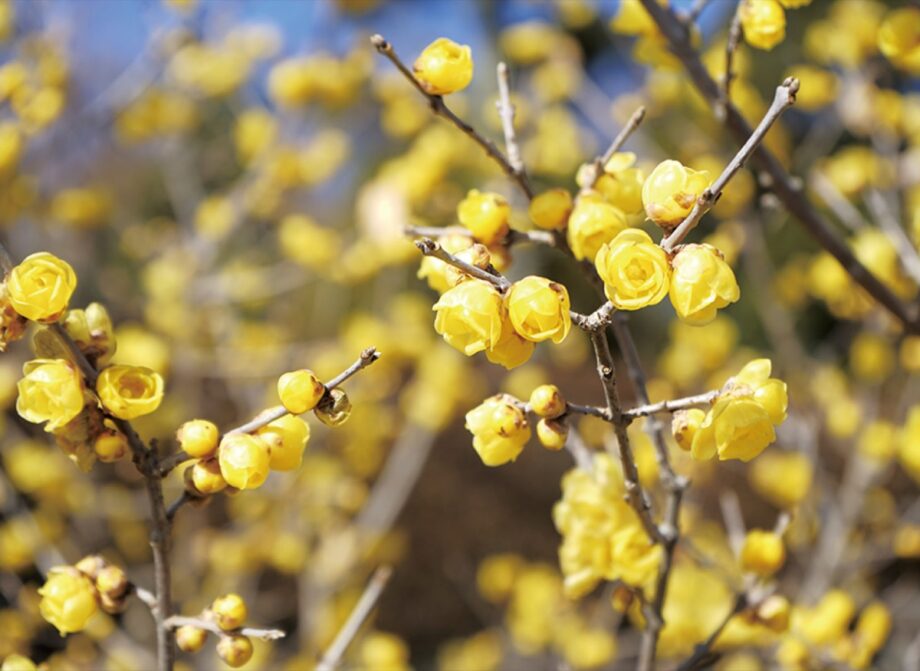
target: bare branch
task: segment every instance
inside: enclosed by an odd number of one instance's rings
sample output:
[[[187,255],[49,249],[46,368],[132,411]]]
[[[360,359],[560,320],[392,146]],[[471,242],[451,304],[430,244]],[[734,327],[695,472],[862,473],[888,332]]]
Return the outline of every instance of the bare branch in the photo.
[[[458,269],[474,278],[485,281],[493,285],[501,292],[507,291],[511,287],[511,282],[499,274],[483,270],[460,259],[446,251],[436,242],[429,238],[424,238],[415,242],[416,246],[424,255],[436,258]]]
[[[355,607],[316,667],[316,671],[333,671],[338,665],[350,644],[357,634],[361,626],[370,614],[392,575],[392,568],[388,566],[382,566],[376,570]]]
[[[233,630],[223,630],[212,620],[201,617],[190,617],[177,615],[169,617],[163,625],[172,630],[185,626],[189,626],[204,630],[222,637],[233,635],[240,635],[265,641],[272,641],[284,638],[287,634],[280,629],[245,627]]]
[[[683,221],[660,244],[667,251],[672,251],[698,223],[703,216],[717,201],[728,182],[744,165],[758,147],[772,126],[783,112],[794,104],[796,94],[799,88],[799,80],[789,77],[777,88],[773,102],[758,126],[712,185],[702,193],[691,211]]]
[[[644,119],[646,112],[645,106],[640,106],[635,110],[626,124],[605,151],[604,153],[596,158],[591,166],[592,172],[587,182],[589,188],[593,188],[597,182],[604,173],[604,169],[607,163],[612,157],[623,146],[627,140],[638,127]]]
[[[516,138],[514,126],[515,108],[510,99],[509,72],[506,62],[499,62],[497,66],[497,75],[499,94],[499,99],[495,105],[498,109],[502,124],[508,161],[517,175],[526,177],[524,168]]]
[[[673,413],[679,410],[702,406],[711,405],[719,395],[719,391],[712,391],[701,394],[672,400],[661,401],[657,403],[642,405],[630,410],[624,411],[623,415],[631,420],[661,412]]]
[[[612,319],[616,311],[612,303],[608,300],[593,312],[589,315],[583,315],[572,311],[572,321],[579,327],[586,331],[590,332],[599,331],[605,329]]]
[[[716,114],[723,118],[726,113],[726,106],[730,103],[731,99],[730,92],[732,83],[735,77],[733,66],[734,55],[739,46],[742,35],[740,16],[741,2],[739,2],[733,15],[726,43],[725,60],[725,72],[723,81],[722,96],[722,105],[716,108]]]
[[[476,142],[499,166],[530,200],[533,196],[533,191],[525,174],[518,173],[507,157],[499,150],[493,142],[485,138],[471,126],[456,115],[446,104],[442,96],[428,93],[410,70],[402,61],[396,53],[391,44],[380,35],[373,35],[370,39],[377,51],[388,58],[397,68],[400,72],[427,100],[433,112],[451,122],[457,128]]]

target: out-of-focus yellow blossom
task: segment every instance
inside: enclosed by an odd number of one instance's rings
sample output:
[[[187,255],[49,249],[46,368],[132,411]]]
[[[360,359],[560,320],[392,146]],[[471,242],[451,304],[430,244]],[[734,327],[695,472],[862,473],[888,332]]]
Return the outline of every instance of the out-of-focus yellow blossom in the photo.
[[[613,239],[628,226],[625,216],[621,210],[594,197],[581,196],[577,201],[568,221],[567,238],[569,246],[577,259],[586,259],[593,262],[598,252],[603,245]]]
[[[507,600],[511,594],[515,580],[523,565],[523,559],[519,556],[508,552],[487,557],[479,564],[476,575],[476,582],[479,593],[489,602],[498,604]]]
[[[899,437],[898,454],[901,463],[909,475],[920,483],[920,405],[914,405],[909,412],[907,419]]]
[[[258,430],[257,435],[265,442],[269,449],[270,461],[270,469],[280,471],[288,471],[298,469],[302,462],[303,454],[310,436],[309,425],[299,417],[291,415],[286,415]]]
[[[27,257],[12,269],[7,280],[6,291],[13,309],[25,318],[37,321],[50,322],[59,318],[67,306],[77,284],[77,279],[72,267],[66,262],[47,252],[37,252]]]
[[[320,400],[326,393],[326,388],[313,371],[306,369],[300,369],[295,371],[286,372],[279,377],[277,384],[277,392],[282,404],[289,413],[296,415],[302,414],[314,408]]]
[[[747,533],[741,551],[740,560],[741,566],[744,571],[752,572],[763,577],[769,577],[776,573],[784,564],[786,556],[785,548],[782,538],[774,532],[757,529],[753,529]]]
[[[905,558],[920,558],[920,525],[912,524],[906,524],[898,527],[895,533],[892,544],[892,548],[895,556]]]
[[[915,373],[920,372],[920,336],[906,336],[901,342],[899,353],[899,359],[900,363],[908,372]]]
[[[794,77],[800,81],[800,89],[796,96],[796,108],[807,111],[815,111],[833,102],[837,96],[839,83],[837,77],[832,71],[806,64],[792,66],[786,72],[786,77]]]
[[[565,37],[558,27],[542,21],[533,20],[514,24],[504,29],[499,37],[499,46],[509,59],[522,65],[532,65],[556,53],[560,43]]]
[[[855,603],[850,595],[841,590],[831,590],[824,595],[814,607],[794,607],[791,626],[794,632],[801,634],[811,644],[821,646],[833,643],[844,635],[856,611]]]
[[[851,369],[861,379],[870,383],[879,383],[890,375],[895,365],[895,355],[892,345],[887,339],[880,335],[863,331],[855,338],[851,344],[849,353]]]
[[[37,671],[37,666],[27,657],[17,654],[11,654],[5,658],[0,666],[0,671]]]
[[[470,669],[476,669],[482,671],[498,671],[503,657],[503,643],[501,634],[496,631],[487,630],[478,633],[466,639],[449,641],[438,650],[438,671],[466,671]]]
[[[45,583],[39,590],[41,597],[40,610],[42,617],[58,629],[61,634],[73,633],[83,630],[90,619],[97,611],[96,593],[92,583],[88,578],[70,567],[60,567],[51,571]]]
[[[75,188],[63,190],[55,194],[50,204],[51,216],[56,220],[66,225],[76,228],[90,228],[104,224],[110,212],[112,205],[110,193],[98,188]]]
[[[607,297],[616,308],[624,310],[635,310],[656,304],[662,300],[668,292],[670,279],[670,268],[667,255],[663,249],[654,243],[648,234],[639,229],[627,229],[617,234],[615,238],[601,247],[595,258],[596,269],[604,283],[605,293]]]
[[[180,448],[187,453],[190,457],[199,458],[210,456],[218,448],[219,431],[217,426],[211,421],[200,419],[186,421],[177,431],[176,438]]]
[[[548,648],[554,638],[558,623],[558,616],[563,597],[561,581],[557,571],[544,564],[532,564],[523,568],[515,581],[513,592],[506,614],[506,625],[514,646],[519,651],[526,655],[532,655]]]
[[[314,79],[308,59],[302,58],[290,58],[279,62],[272,67],[268,77],[268,85],[269,95],[276,104],[283,108],[295,108],[307,102],[314,92]]]
[[[898,295],[903,298],[910,298],[916,295],[917,287],[907,276],[902,268],[897,250],[886,234],[880,230],[873,228],[867,228],[860,231],[852,240],[853,251],[857,258],[875,275]]]
[[[169,91],[153,86],[119,112],[115,121],[115,128],[118,138],[125,143],[143,142],[159,136],[179,134],[189,131],[195,127],[198,122],[198,111],[193,100],[188,95],[173,91]]]
[[[19,118],[26,133],[38,133],[58,119],[65,106],[66,100],[64,90],[50,86],[40,86],[38,87],[24,87],[18,90],[12,97],[12,108]]]
[[[159,407],[163,397],[163,378],[156,372],[144,366],[112,365],[107,367],[101,371],[96,383],[96,391],[104,407],[115,417],[128,420],[152,413]]]
[[[776,0],[743,0],[738,11],[743,34],[747,43],[756,48],[764,50],[770,50],[785,39],[786,18],[783,6]]]
[[[781,508],[792,508],[802,501],[808,494],[811,488],[813,477],[813,466],[807,456],[799,452],[780,452],[774,451],[763,455],[752,464],[748,474],[750,484],[755,491],[773,504]]]
[[[703,192],[710,184],[709,174],[704,171],[696,171],[686,167],[676,160],[666,160],[658,165],[643,183],[642,192],[642,201],[647,217],[668,232],[676,227],[690,212]]]
[[[671,276],[669,294],[671,302],[678,316],[685,322],[695,325],[703,325],[712,321],[716,316],[718,310],[740,299],[740,290],[731,267],[723,260],[718,250],[708,245],[689,244],[683,247],[672,259],[673,272]]]
[[[473,434],[473,446],[486,466],[498,466],[515,460],[523,449],[530,437],[531,433],[526,416],[522,410],[506,396],[500,394],[487,399],[481,404],[466,414],[466,429]]]
[[[651,543],[636,512],[626,501],[622,473],[607,454],[595,457],[593,474],[576,468],[567,472],[562,481],[563,498],[553,507],[554,524],[563,537],[559,552],[560,566],[564,576],[565,593],[572,598],[584,597],[603,580],[622,580],[630,585],[645,589],[653,581],[661,558],[661,547]]]
[[[534,197],[529,206],[528,212],[531,220],[535,227],[545,230],[564,230],[573,206],[572,196],[567,190],[560,188],[555,188],[543,192]]]
[[[566,177],[576,168],[585,149],[581,127],[578,120],[569,109],[561,105],[553,105],[545,108],[537,118],[535,132],[524,142],[523,151],[524,162],[533,174]]]
[[[508,231],[508,224],[510,213],[510,206],[504,198],[497,194],[488,192],[483,193],[473,188],[458,205],[457,214],[460,223],[471,232],[477,241],[489,246],[493,245],[502,239]]]
[[[261,108],[251,108],[244,111],[238,116],[234,129],[234,141],[238,158],[243,165],[249,165],[263,156],[274,143],[278,133],[278,125],[276,120],[268,111]]]
[[[313,219],[305,215],[296,214],[283,217],[278,230],[279,246],[283,254],[295,262],[307,268],[320,271],[324,269],[336,259],[340,257],[341,242],[335,231],[329,228],[318,225]]]
[[[636,155],[630,152],[618,152],[613,155],[603,167],[603,172],[598,178],[593,187],[602,194],[605,200],[627,214],[639,214],[643,209],[641,193],[645,177],[642,170],[634,166],[636,159]]]
[[[732,320],[723,315],[719,315],[711,322],[703,326],[695,326],[673,319],[669,328],[672,343],[660,357],[659,364],[662,374],[682,387],[689,387],[706,374],[722,366],[735,349],[739,338],[738,328]]]
[[[389,633],[376,631],[369,634],[361,643],[359,653],[362,664],[369,669],[385,669],[389,671],[410,671],[409,658],[409,649],[405,642],[397,636]]]
[[[0,174],[5,175],[12,172],[18,164],[23,148],[24,143],[21,132],[14,122],[5,121],[0,124]]]
[[[28,421],[35,423],[47,422],[44,430],[51,432],[61,428],[73,419],[83,410],[85,402],[82,377],[74,365],[66,360],[56,359],[37,359],[25,363],[23,367],[23,377],[18,384],[18,397],[16,407],[18,414]]]
[[[113,356],[111,362],[116,364],[145,365],[164,376],[170,366],[170,351],[169,346],[163,339],[137,324],[123,323],[118,326],[115,332],[115,340],[117,344],[117,349]]]
[[[593,628],[582,622],[580,618],[571,617],[561,620],[556,645],[560,648],[563,656],[570,667],[577,670],[586,670],[602,668],[613,660],[617,652],[617,643],[614,634],[602,628],[597,627]]]
[[[657,25],[652,18],[638,0],[621,0],[618,10],[610,22],[610,28],[614,33],[637,36],[658,34]],[[663,5],[667,4],[667,0],[659,0],[659,4]]]
[[[218,240],[223,238],[231,231],[237,220],[236,208],[232,200],[224,196],[214,195],[206,198],[199,203],[194,216],[194,227],[203,238],[210,240]]]
[[[351,140],[346,133],[337,129],[325,129],[312,136],[308,143],[302,148],[298,156],[299,164],[299,178],[303,184],[308,185],[319,184],[331,178],[344,164],[348,158],[351,147]]]
[[[507,294],[506,303],[509,318],[516,332],[522,337],[533,342],[548,340],[558,343],[565,339],[571,329],[570,304],[568,293],[563,285],[538,276],[528,276],[514,283]]]
[[[529,360],[536,346],[535,342],[519,335],[508,315],[508,311],[504,309],[502,317],[501,333],[497,342],[485,350],[486,356],[489,361],[500,365],[510,370],[523,364]]]
[[[270,465],[269,446],[258,437],[247,434],[227,434],[221,441],[219,448],[219,462],[221,474],[228,484],[240,490],[253,489],[263,484],[269,473]]]
[[[437,39],[425,48],[413,64],[413,70],[417,79],[428,93],[436,95],[451,94],[466,88],[472,79],[474,66],[470,47],[458,44],[444,37]]]
[[[813,295],[825,301],[831,313],[836,316],[847,319],[858,319],[867,314],[872,308],[874,303],[861,287],[855,284],[844,267],[829,252],[821,252],[812,261],[808,270],[808,282],[806,286]]]
[[[900,69],[912,74],[920,74],[920,10],[916,7],[904,7],[893,10],[886,15],[878,31],[878,45],[880,50],[890,62]]]
[[[890,184],[893,176],[892,167],[888,162],[869,147],[861,145],[850,145],[819,161],[819,169],[841,194],[853,198],[870,186],[884,187]],[[867,232],[874,234],[878,229],[866,229]]]
[[[169,74],[181,87],[209,96],[219,97],[228,95],[239,88],[249,75],[251,64],[248,58],[239,50],[230,49],[223,46],[192,42],[182,47],[173,55],[168,68]]]
[[[468,356],[487,349],[492,349],[497,345],[502,334],[503,310],[502,297],[492,285],[482,280],[472,280],[462,283],[443,293],[433,307],[436,314],[434,329],[445,338],[446,342]]]
[[[688,562],[678,562],[674,566],[662,613],[665,624],[660,635],[659,654],[670,657],[684,657],[690,654],[697,643],[706,639],[725,618],[732,606],[733,597],[722,576],[713,571],[700,568]]]
[[[771,363],[768,359],[758,359],[750,362],[726,384],[692,441],[691,451],[695,459],[710,459],[718,454],[719,460],[732,459],[748,461],[759,455],[775,438],[775,427],[786,419],[787,395],[785,382],[770,377]]]

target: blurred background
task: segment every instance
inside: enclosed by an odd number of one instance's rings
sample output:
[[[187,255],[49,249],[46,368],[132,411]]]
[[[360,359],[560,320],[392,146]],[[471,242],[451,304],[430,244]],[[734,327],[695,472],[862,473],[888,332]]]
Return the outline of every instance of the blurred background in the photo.
[[[576,170],[603,150],[641,103],[648,117],[627,145],[645,174],[666,157],[717,174],[737,150],[661,42],[616,22],[622,7],[614,0],[425,0],[0,0],[0,239],[14,261],[40,249],[71,262],[80,278],[73,305],[102,301],[116,322],[117,362],[147,365],[165,375],[168,396],[157,413],[138,422],[142,434],[170,452],[176,426],[198,416],[230,428],[275,402],[275,380],[287,369],[309,367],[328,380],[373,345],[382,359],[348,383],[353,416],[335,432],[316,422],[301,470],[274,474],[261,489],[180,509],[174,529],[174,593],[180,612],[195,613],[226,590],[245,595],[253,622],[291,632],[283,642],[259,645],[249,668],[311,668],[378,563],[397,566],[368,633],[354,647],[347,668],[378,668],[369,641],[398,650],[418,669],[614,668],[614,659],[586,660],[547,632],[564,615],[577,632],[613,624],[608,595],[594,595],[572,616],[571,606],[533,602],[482,571],[482,560],[504,552],[507,569],[558,581],[557,535],[551,513],[571,457],[531,445],[514,465],[487,469],[471,448],[462,415],[489,395],[505,390],[526,399],[536,385],[552,380],[576,403],[597,403],[602,396],[586,338],[579,332],[511,372],[449,349],[431,327],[436,291],[418,274],[420,257],[404,228],[455,225],[457,204],[471,188],[503,194],[513,205],[512,227],[528,229],[527,204],[470,139],[432,115],[424,100],[369,43],[370,34],[382,33],[407,63],[441,35],[472,47],[476,73],[471,87],[447,100],[456,113],[500,144],[495,67],[507,60],[524,162],[539,190],[559,185],[574,192]],[[666,301],[632,320],[654,401],[714,389],[757,353],[773,358],[775,375],[789,381],[792,408],[775,447],[751,464],[678,464],[693,480],[687,516],[696,534],[724,554],[719,495],[735,491],[748,526],[771,527],[780,511],[796,507],[785,579],[797,590],[814,570],[822,526],[853,453],[862,450],[886,466],[858,492],[865,506],[844,527],[860,540],[822,569],[826,585],[842,583],[863,597],[889,589],[906,622],[918,622],[917,521],[913,472],[886,448],[919,396],[920,342],[903,334],[793,222],[752,174],[744,170],[693,237],[718,245],[737,273],[743,297],[706,328],[680,326]],[[920,231],[920,91],[917,79],[889,65],[874,46],[886,2],[819,0],[787,13],[787,40],[770,52],[738,49],[732,99],[753,124],[761,118],[776,86],[790,73],[802,79],[800,100],[766,140],[876,274],[906,300],[916,300],[917,282],[874,220],[891,219],[915,250]],[[15,383],[28,348],[20,345],[0,359],[0,399],[6,406],[0,487],[0,658],[16,650],[61,669],[150,669],[152,626],[143,606],[99,619],[89,631],[63,639],[36,616],[36,590],[46,569],[96,551],[125,566],[137,584],[152,584],[143,491],[131,463],[92,464],[92,457],[65,454],[15,413]],[[591,312],[598,300],[568,259],[550,249],[524,245],[505,252],[509,277],[538,273],[567,284],[575,310]],[[711,71],[721,73],[733,2],[713,0],[700,15],[698,42]],[[577,427],[590,449],[603,449],[610,429],[586,418]],[[651,446],[635,426],[643,481],[657,480]],[[186,668],[212,668],[219,664],[211,649],[181,659]],[[620,639],[620,668],[630,668],[636,642]],[[182,492],[181,468],[167,480],[168,500]],[[891,657],[897,660],[913,638],[909,627]],[[671,652],[693,649],[689,632]]]

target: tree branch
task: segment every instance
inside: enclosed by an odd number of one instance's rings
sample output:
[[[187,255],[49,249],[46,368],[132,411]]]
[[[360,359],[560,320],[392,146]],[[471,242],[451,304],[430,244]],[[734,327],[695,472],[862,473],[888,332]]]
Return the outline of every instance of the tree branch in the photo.
[[[673,413],[679,410],[708,405],[712,404],[719,395],[719,391],[711,391],[702,394],[671,400],[662,401],[657,403],[642,405],[624,412],[623,415],[631,420],[661,412]]]
[[[164,624],[168,629],[173,630],[185,626],[190,626],[210,632],[222,637],[233,635],[240,635],[265,641],[274,641],[285,637],[286,633],[280,629],[245,627],[233,630],[223,630],[214,621],[200,617],[192,617],[175,615],[167,619]]]
[[[646,112],[645,106],[640,106],[633,113],[628,121],[602,155],[598,156],[593,162],[591,166],[591,172],[587,180],[587,188],[593,188],[604,173],[604,169],[607,163],[612,157],[623,146],[627,140],[638,127],[644,119]]]
[[[506,62],[499,62],[497,66],[497,75],[499,94],[499,99],[496,104],[501,119],[508,161],[517,176],[526,180],[526,175],[516,138],[514,126],[515,108],[510,99],[509,72]]]

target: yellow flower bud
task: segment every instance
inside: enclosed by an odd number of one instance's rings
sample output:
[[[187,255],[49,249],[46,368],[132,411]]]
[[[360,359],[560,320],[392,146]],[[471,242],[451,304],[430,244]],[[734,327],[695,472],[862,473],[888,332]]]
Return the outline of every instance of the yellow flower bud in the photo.
[[[520,336],[514,328],[505,309],[503,316],[501,335],[497,343],[486,351],[486,356],[489,361],[503,366],[509,370],[521,365],[529,360],[536,346],[535,343]]]
[[[878,30],[878,45],[880,50],[891,63],[901,69],[913,74],[920,74],[920,9],[913,7],[905,7],[891,11],[885,18]]]
[[[84,390],[82,378],[74,365],[64,359],[37,359],[25,363],[23,367],[24,376],[18,383],[18,397],[16,407],[18,414],[29,422],[38,423],[46,422],[45,431],[52,432],[72,421],[84,408]]]
[[[787,630],[789,626],[791,607],[787,598],[781,595],[773,594],[762,601],[758,606],[755,613],[756,619],[772,631],[780,633]]]
[[[855,632],[861,645],[865,646],[874,653],[884,645],[888,638],[892,627],[892,614],[886,605],[879,601],[874,601],[863,609],[856,623]]]
[[[227,482],[222,475],[221,468],[217,459],[212,458],[200,460],[187,469],[184,473],[187,485],[191,485],[193,489],[192,493],[195,493],[206,496],[215,494],[226,488]]]
[[[296,415],[302,414],[314,408],[326,392],[326,388],[312,370],[302,369],[285,373],[280,376],[277,385],[278,394],[282,404],[289,413]]]
[[[270,469],[280,471],[288,471],[298,469],[302,462],[303,453],[306,447],[310,434],[309,426],[302,418],[292,415],[286,415],[257,430],[257,435],[269,446],[270,464]]]
[[[611,241],[602,246],[595,258],[595,264],[599,275],[603,281],[607,297],[616,308],[624,310],[634,310],[657,304],[668,294],[670,269],[667,255],[664,250],[653,242],[647,233],[639,229],[628,229],[621,232]]]
[[[507,553],[487,556],[480,564],[476,573],[476,582],[479,593],[488,601],[495,604],[499,604],[507,600],[511,595],[516,578],[523,566],[523,561],[518,555]]]
[[[686,451],[690,451],[694,437],[701,426],[706,417],[706,412],[698,408],[676,411],[672,418],[672,434],[679,447]]]
[[[810,490],[813,476],[813,467],[807,456],[797,452],[790,453],[771,453],[765,454],[752,464],[749,474],[750,483],[754,490],[773,504],[783,508],[791,508],[804,500]]]
[[[212,455],[218,447],[219,433],[218,427],[212,422],[202,419],[196,419],[185,422],[177,431],[176,438],[180,448],[191,457],[200,458]]]
[[[219,461],[221,474],[226,482],[230,485],[241,490],[256,488],[263,484],[269,473],[270,465],[269,447],[260,439],[248,434],[227,434],[222,440],[219,447]]]
[[[22,316],[35,321],[52,322],[59,318],[67,306],[77,284],[77,279],[72,267],[66,262],[47,252],[38,252],[27,257],[11,271],[7,283],[7,293],[13,309]]]
[[[446,342],[468,356],[496,346],[502,333],[502,318],[504,309],[501,296],[491,284],[480,280],[471,280],[460,284],[444,293],[432,308],[437,312],[434,325],[436,331],[443,336]]]
[[[738,12],[744,37],[747,43],[756,48],[764,50],[770,50],[785,39],[786,20],[783,6],[776,0],[743,0]]]
[[[711,322],[716,316],[718,310],[740,299],[740,290],[731,267],[723,260],[716,249],[707,245],[690,244],[682,248],[672,260],[673,272],[671,278],[669,294],[673,306],[679,318],[685,322],[699,326]]]
[[[125,595],[129,584],[125,571],[121,567],[113,565],[108,565],[101,568],[95,578],[95,584],[99,593],[117,599]]]
[[[742,547],[740,559],[742,570],[754,573],[763,577],[769,577],[776,573],[784,564],[786,556],[785,547],[781,537],[772,531],[754,529],[747,533]]]
[[[529,206],[528,212],[531,220],[535,227],[545,230],[560,230],[564,229],[573,206],[573,200],[571,194],[563,188],[554,188],[541,193],[534,197]]]
[[[537,436],[541,444],[545,448],[553,451],[557,451],[563,449],[566,443],[568,435],[568,426],[564,423],[553,419],[541,418],[537,424],[536,429]]]
[[[218,656],[229,666],[235,668],[242,666],[248,662],[251,658],[253,653],[253,647],[249,638],[238,634],[234,634],[221,637],[217,644],[216,648]]]
[[[152,413],[159,407],[163,397],[163,379],[158,373],[144,366],[113,365],[102,370],[97,380],[96,391],[104,407],[117,418],[128,420]]]
[[[217,597],[211,605],[211,610],[219,627],[225,631],[230,631],[242,627],[247,617],[247,608],[245,602],[241,596],[233,593]]]
[[[207,631],[190,625],[185,625],[177,629],[175,633],[176,643],[179,649],[185,652],[193,653],[199,651],[203,646],[207,638]]]
[[[486,466],[498,466],[515,460],[523,449],[531,434],[526,416],[523,411],[503,395],[497,395],[487,399],[481,404],[466,414],[466,428],[474,435],[473,446]]]
[[[533,412],[542,417],[552,419],[556,418],[563,414],[566,410],[566,403],[559,389],[556,385],[548,384],[537,386],[532,392],[529,399],[530,406]]]
[[[449,39],[440,37],[426,47],[415,61],[413,68],[416,78],[428,93],[436,95],[444,95],[463,90],[473,78],[473,61],[470,47],[458,44]]]
[[[62,635],[80,631],[86,627],[88,620],[97,612],[97,596],[92,582],[86,576],[67,568],[52,570],[45,583],[37,592],[42,598],[39,606],[42,617],[58,629]]]
[[[351,402],[344,390],[337,388],[330,390],[328,399],[317,405],[314,411],[314,415],[325,424],[331,427],[341,426],[350,416],[352,408]]]
[[[507,201],[500,195],[488,192],[483,193],[473,188],[458,205],[457,213],[460,223],[473,234],[474,239],[488,246],[494,245],[504,237],[509,229],[508,223],[511,209]]]
[[[568,220],[567,241],[575,257],[580,260],[585,259],[593,262],[600,248],[615,237],[628,226],[626,218],[621,210],[605,202],[592,198],[582,196],[578,200]]]
[[[0,671],[37,671],[36,665],[27,657],[17,654],[11,654],[5,657],[0,667]]]
[[[686,167],[676,160],[666,160],[658,165],[643,183],[642,192],[642,201],[648,218],[668,232],[672,230],[689,214],[700,196],[710,184],[709,175],[707,171],[696,171]]]
[[[892,423],[882,420],[876,420],[866,425],[857,443],[857,449],[863,456],[871,460],[886,463],[896,456],[898,448],[898,435],[896,427]]]
[[[363,667],[367,669],[385,669],[389,671],[410,671],[409,660],[409,651],[407,645],[398,637],[392,634],[381,632],[371,632],[363,641],[360,648],[360,657]]]
[[[568,293],[563,285],[538,276],[529,276],[513,284],[507,295],[506,302],[509,318],[515,330],[522,337],[535,343],[550,339],[557,344],[563,341],[571,329],[570,304]]]
[[[100,462],[105,463],[113,463],[125,457],[129,451],[129,445],[126,436],[119,431],[110,430],[102,432],[93,442],[93,449]]]

